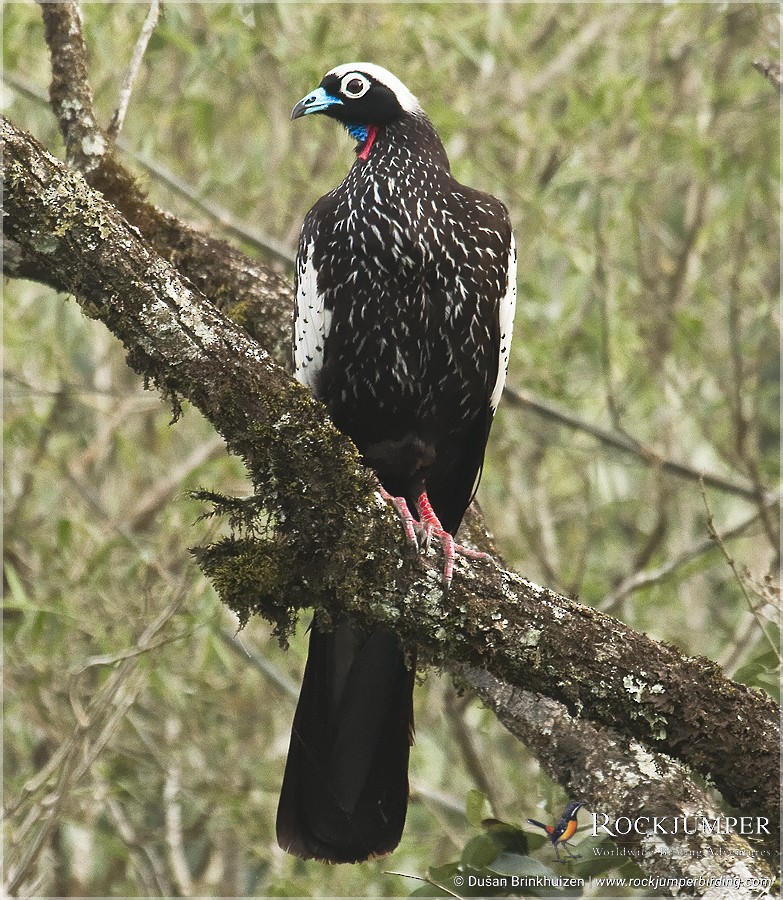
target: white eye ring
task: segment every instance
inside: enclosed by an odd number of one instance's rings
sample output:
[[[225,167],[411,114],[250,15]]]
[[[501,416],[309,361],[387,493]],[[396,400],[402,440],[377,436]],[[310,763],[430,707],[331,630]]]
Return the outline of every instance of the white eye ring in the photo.
[[[347,74],[341,79],[340,86],[340,92],[345,96],[351,99],[358,99],[365,95],[370,88],[371,84],[367,78],[361,74],[356,72]],[[358,91],[354,90],[348,90],[348,86],[355,81],[361,82],[361,87]]]

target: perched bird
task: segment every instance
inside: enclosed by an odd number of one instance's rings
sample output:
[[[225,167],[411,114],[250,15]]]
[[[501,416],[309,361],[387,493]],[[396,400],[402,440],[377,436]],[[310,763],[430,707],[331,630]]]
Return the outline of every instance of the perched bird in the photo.
[[[297,261],[294,348],[296,378],[325,404],[336,426],[354,441],[364,460],[377,474],[385,497],[396,506],[411,540],[439,538],[444,554],[444,582],[450,583],[456,553],[467,552],[452,540],[477,487],[489,430],[504,385],[514,318],[516,253],[507,210],[497,198],[459,184],[452,176],[444,146],[414,95],[389,71],[370,63],[349,63],[330,70],[317,88],[293,107],[292,119],[319,113],[339,121],[357,142],[356,159],[343,183],[315,203],[303,221]],[[277,818],[278,843],[290,853],[331,862],[357,862],[389,853],[398,844],[406,817],[414,671],[392,632],[364,632],[343,618],[330,634],[311,628],[309,655],[294,723]]]
[[[528,823],[546,831],[553,845],[558,861],[562,862],[559,851],[560,847],[564,848],[569,858],[577,858],[568,845],[568,841],[572,838],[578,828],[578,821],[577,817],[578,811],[585,803],[581,801],[570,801],[565,808],[561,816],[553,827],[535,820],[527,819]]]

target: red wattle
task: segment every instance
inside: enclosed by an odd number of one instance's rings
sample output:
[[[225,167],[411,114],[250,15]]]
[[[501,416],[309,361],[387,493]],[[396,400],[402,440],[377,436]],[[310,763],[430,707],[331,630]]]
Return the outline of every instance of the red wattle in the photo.
[[[358,154],[358,158],[364,161],[368,159],[370,151],[372,147],[378,132],[378,126],[369,126],[365,143],[362,149]]]

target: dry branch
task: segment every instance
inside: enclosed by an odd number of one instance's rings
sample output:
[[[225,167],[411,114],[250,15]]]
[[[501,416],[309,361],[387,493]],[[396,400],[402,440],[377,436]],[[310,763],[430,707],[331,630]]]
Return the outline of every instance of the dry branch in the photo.
[[[753,65],[759,72],[769,79],[771,83],[775,85],[783,93],[783,76],[781,73],[781,67],[780,63],[767,58],[762,58],[754,61]]]
[[[542,418],[589,435],[599,442],[614,449],[637,457],[644,465],[661,470],[680,478],[698,483],[702,481],[709,487],[751,500],[757,500],[758,490],[749,482],[743,482],[724,477],[664,456],[654,447],[647,446],[624,432],[604,428],[533,394],[529,391],[506,385],[502,399],[516,407],[533,411]]]
[[[150,7],[133,51],[129,65],[124,78],[117,107],[107,130],[108,135],[114,142],[122,129],[127,112],[134,83],[138,74],[148,44],[159,18],[160,12],[160,0],[152,0]]]

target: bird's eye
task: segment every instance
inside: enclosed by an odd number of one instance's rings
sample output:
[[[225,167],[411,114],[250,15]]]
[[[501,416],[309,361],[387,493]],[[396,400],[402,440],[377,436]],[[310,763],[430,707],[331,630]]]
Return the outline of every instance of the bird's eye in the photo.
[[[370,89],[370,82],[363,75],[356,73],[350,73],[341,80],[341,93],[351,99],[359,99]]]

